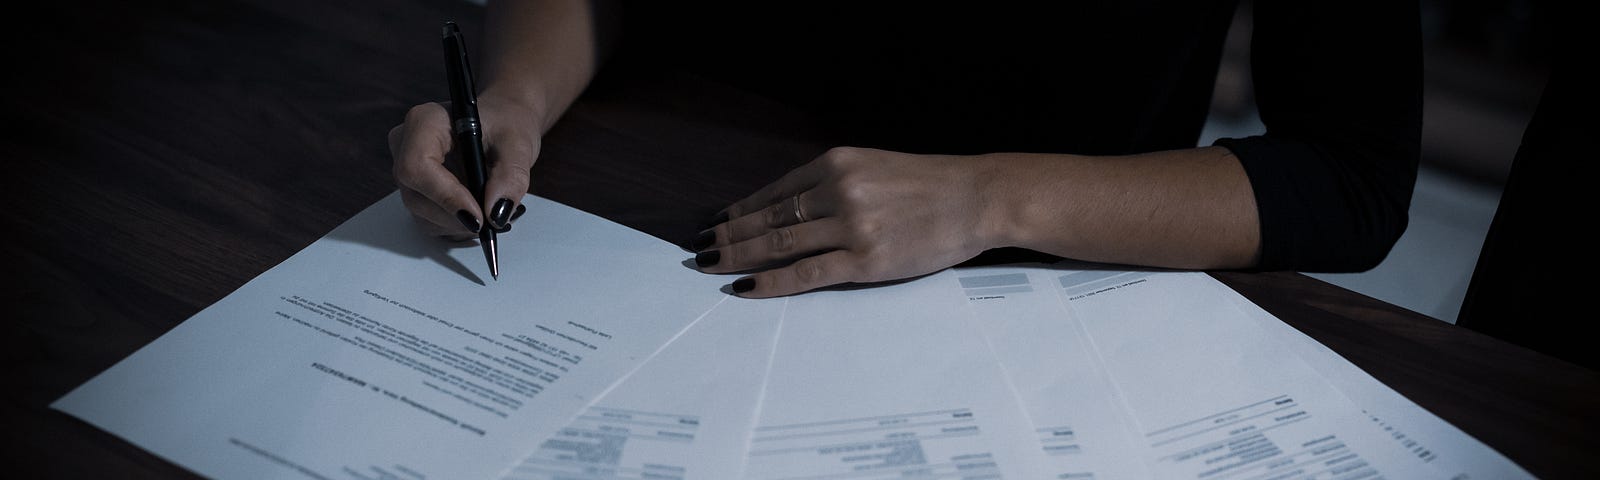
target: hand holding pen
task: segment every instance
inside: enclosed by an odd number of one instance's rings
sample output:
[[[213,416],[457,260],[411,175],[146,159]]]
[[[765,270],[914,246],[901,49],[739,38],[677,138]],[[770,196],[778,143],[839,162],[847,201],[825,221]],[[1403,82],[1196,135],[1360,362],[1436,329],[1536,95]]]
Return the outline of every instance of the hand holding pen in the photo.
[[[442,35],[445,64],[451,99],[450,114],[454,150],[458,152],[465,174],[466,185],[480,204],[484,204],[488,170],[482,135],[482,125],[477,106],[476,89],[464,41],[457,25],[451,22],[445,24]],[[497,281],[499,273],[498,252],[496,230],[508,226],[501,220],[492,228],[479,228],[479,239],[491,274]],[[499,220],[509,213],[509,201],[497,200],[495,206],[489,210],[491,220]]]
[[[453,98],[449,104],[427,103],[414,107],[407,113],[405,122],[389,132],[389,144],[394,160],[393,171],[406,206],[430,234],[456,241],[478,238],[489,249],[485,236],[509,231],[511,224],[526,210],[519,202],[528,189],[530,169],[539,152],[541,128],[525,119],[538,117],[525,103],[508,100],[488,93],[475,101],[470,96],[475,90],[458,29],[453,33],[451,24],[445,27],[446,64],[459,62],[458,66],[446,66],[447,74],[465,89],[451,88],[452,97],[468,94],[464,100]],[[474,142],[470,130],[457,133],[457,124],[452,115],[455,105],[471,102],[478,119],[478,141]],[[481,179],[474,179],[475,157],[485,160]],[[460,79],[457,72],[466,74],[468,78]],[[455,112],[458,117],[467,112]]]

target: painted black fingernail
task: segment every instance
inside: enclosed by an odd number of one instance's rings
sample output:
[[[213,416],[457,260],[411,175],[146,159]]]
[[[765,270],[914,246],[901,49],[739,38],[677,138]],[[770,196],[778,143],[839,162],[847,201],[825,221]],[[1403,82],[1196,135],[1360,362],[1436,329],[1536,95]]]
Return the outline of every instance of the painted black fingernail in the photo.
[[[510,231],[513,226],[509,223],[504,226],[500,228],[495,228],[494,230],[497,234],[501,234],[506,233]]]
[[[703,268],[716,265],[720,260],[720,250],[711,250],[709,251],[701,252],[696,254],[695,259],[696,264],[700,267]]]
[[[510,221],[515,221],[526,213],[526,205],[518,205],[514,213],[510,216]]]
[[[698,251],[703,250],[715,243],[716,239],[715,230],[705,230],[698,234],[691,244],[692,250]]]
[[[753,290],[755,283],[753,277],[746,277],[734,281],[731,286],[732,290],[736,293],[744,293]]]
[[[513,210],[512,203],[509,199],[502,198],[494,205],[489,216],[491,224],[497,228],[505,226],[509,220]]]
[[[456,216],[463,226],[474,233],[478,232],[481,227],[478,219],[467,211],[463,209],[457,211]]]

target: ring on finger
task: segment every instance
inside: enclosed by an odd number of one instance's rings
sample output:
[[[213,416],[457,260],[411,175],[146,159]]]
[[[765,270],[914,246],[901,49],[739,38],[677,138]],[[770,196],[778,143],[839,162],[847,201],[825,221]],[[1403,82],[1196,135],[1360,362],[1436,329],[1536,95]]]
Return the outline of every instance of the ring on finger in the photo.
[[[795,194],[792,198],[794,213],[798,223],[804,223],[808,221],[800,202],[799,194]]]

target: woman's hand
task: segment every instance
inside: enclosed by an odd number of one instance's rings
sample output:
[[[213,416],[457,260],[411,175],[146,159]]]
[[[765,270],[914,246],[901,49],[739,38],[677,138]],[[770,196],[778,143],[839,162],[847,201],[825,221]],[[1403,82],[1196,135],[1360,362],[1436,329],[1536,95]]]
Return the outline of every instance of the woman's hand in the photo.
[[[761,269],[793,262],[734,281],[733,291],[745,297],[768,297],[788,295],[836,284],[895,280],[934,272],[972,257],[995,244],[1002,219],[991,214],[989,192],[997,165],[977,157],[917,155],[861,148],[835,148],[752,195],[726,208],[713,227],[701,233],[695,241],[697,265],[708,274]]]
[[[454,151],[449,114],[445,106],[438,103],[428,103],[413,107],[407,114],[404,122],[390,131],[388,138],[393,160],[393,173],[407,208],[431,234],[459,241],[472,238],[485,225],[503,232],[526,209],[519,204],[530,184],[530,171],[539,153],[541,138],[540,115],[525,104],[508,100],[487,93],[479,98],[479,114],[484,130],[484,144],[489,165],[484,201],[480,204],[460,179],[460,161]]]

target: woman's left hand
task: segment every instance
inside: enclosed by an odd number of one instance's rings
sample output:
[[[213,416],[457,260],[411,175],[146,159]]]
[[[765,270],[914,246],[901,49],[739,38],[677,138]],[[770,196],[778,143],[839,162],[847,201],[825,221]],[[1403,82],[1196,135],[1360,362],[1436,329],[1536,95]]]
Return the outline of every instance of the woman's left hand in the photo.
[[[975,256],[996,243],[995,232],[1004,232],[990,190],[997,172],[994,164],[979,157],[917,155],[879,150],[837,147],[719,213],[716,225],[700,233],[694,243],[697,264],[706,273],[724,273],[766,269],[733,282],[734,292],[744,297],[770,297],[788,295],[837,284],[887,281],[932,273]]]

